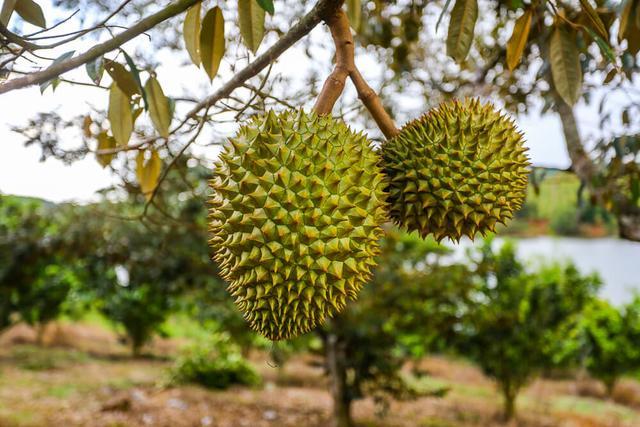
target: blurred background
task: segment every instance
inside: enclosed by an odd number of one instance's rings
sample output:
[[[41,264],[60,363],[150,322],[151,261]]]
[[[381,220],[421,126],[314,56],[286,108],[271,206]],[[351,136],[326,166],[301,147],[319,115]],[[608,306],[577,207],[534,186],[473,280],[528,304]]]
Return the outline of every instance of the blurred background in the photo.
[[[580,53],[581,94],[572,107],[558,98],[545,49],[556,21],[550,12],[560,7],[567,19],[581,24],[588,17],[582,2],[480,1],[474,41],[464,64],[458,64],[445,54],[450,1],[404,0],[362,0],[352,22],[356,31],[356,62],[399,125],[419,116],[444,100],[476,95],[512,116],[525,136],[532,164],[527,202],[514,219],[495,234],[459,242],[424,240],[388,225],[374,278],[340,316],[297,340],[271,343],[249,330],[221,281],[207,243],[207,182],[219,150],[244,120],[267,109],[310,108],[332,66],[333,48],[327,27],[320,25],[265,70],[208,110],[204,125],[163,140],[156,152],[164,173],[151,200],[137,166],[136,151],[97,153],[106,135],[109,75],[93,83],[84,68],[71,71],[52,84],[0,94],[0,427],[65,426],[413,426],[432,427],[529,426],[630,427],[640,425],[640,85],[637,53],[640,48],[640,7],[637,0],[592,2],[610,38],[604,47],[579,32],[574,47]],[[190,62],[182,38],[183,15],[165,22],[125,45],[109,57],[157,77],[175,109],[176,121],[255,58],[240,42],[236,2],[204,1],[203,8],[221,6],[226,24],[226,53],[214,82]],[[51,33],[67,33],[94,25],[115,9],[113,2],[80,0],[38,0],[50,24],[65,21]],[[274,2],[276,14],[266,16],[266,33],[258,54],[276,42],[313,4],[283,0]],[[383,139],[349,84],[333,113],[380,145]],[[534,8],[538,13],[520,62],[510,71],[504,61],[515,20]],[[127,0],[106,29],[128,27],[171,2]],[[99,31],[50,52],[50,58],[84,50],[109,38],[109,31]],[[152,121],[141,115],[129,145],[146,141],[154,133]],[[4,71],[30,72],[48,58],[33,58]],[[22,35],[38,28],[15,17],[7,27]],[[635,26],[619,39],[624,14]]]

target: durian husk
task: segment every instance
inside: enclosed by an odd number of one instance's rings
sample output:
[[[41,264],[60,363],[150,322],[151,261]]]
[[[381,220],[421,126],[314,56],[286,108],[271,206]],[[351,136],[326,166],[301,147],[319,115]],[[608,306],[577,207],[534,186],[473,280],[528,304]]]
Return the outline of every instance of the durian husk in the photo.
[[[217,161],[211,185],[213,193],[210,215],[211,245],[229,291],[252,329],[272,340],[288,339],[308,331],[343,309],[349,299],[355,299],[360,289],[369,279],[379,250],[378,241],[382,234],[381,225],[387,220],[383,178],[378,158],[365,135],[351,131],[342,121],[301,111],[288,111],[278,114],[272,112],[254,118],[231,139]]]
[[[489,104],[483,105],[476,98],[446,102],[404,126],[397,136],[383,144],[381,151],[390,207],[390,215],[394,222],[409,231],[416,231],[423,237],[431,234],[439,241],[446,237],[458,242],[463,235],[472,238],[478,233],[484,235],[489,231],[494,232],[497,224],[505,224],[522,205],[526,196],[529,166],[523,134],[517,130],[515,123]]]

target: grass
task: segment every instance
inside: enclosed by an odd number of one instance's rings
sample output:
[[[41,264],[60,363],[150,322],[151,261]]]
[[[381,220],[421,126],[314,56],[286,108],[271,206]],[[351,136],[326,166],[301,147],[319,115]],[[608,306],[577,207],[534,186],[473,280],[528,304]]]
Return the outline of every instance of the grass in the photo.
[[[197,426],[203,417],[210,416],[215,420],[227,420],[229,426],[241,418],[249,425],[266,426],[263,416],[266,411],[277,411],[279,417],[276,425],[283,427],[299,426],[318,427],[330,424],[331,401],[321,369],[311,369],[308,356],[295,356],[283,367],[288,375],[305,379],[294,384],[279,381],[272,369],[264,365],[264,357],[255,354],[256,366],[267,379],[268,387],[260,388],[236,387],[226,391],[211,391],[195,386],[158,387],[166,377],[170,362],[147,359],[108,358],[71,349],[57,348],[43,348],[31,345],[17,345],[0,349],[0,427],[113,426],[142,427],[141,420],[145,413],[174,427]],[[494,427],[503,426],[496,420],[501,410],[501,399],[493,384],[467,361],[441,356],[426,359],[421,365],[429,375],[414,377],[407,373],[407,380],[422,395],[415,400],[394,402],[386,418],[376,418],[373,401],[368,399],[356,403],[354,409],[358,425],[377,427],[403,426],[430,427]],[[529,389],[524,391],[518,399],[519,425],[530,427],[546,427],[552,425],[570,425],[576,427],[630,427],[640,425],[640,412],[635,408],[600,399],[573,394],[572,380],[541,379]],[[200,335],[203,329],[197,323],[179,319],[169,333],[179,337]],[[105,411],[101,409],[110,399],[128,397],[134,399],[129,411]],[[172,402],[184,402],[188,410],[178,412]],[[141,396],[145,400],[139,405],[132,396]],[[442,390],[448,390],[444,396],[438,394]]]
[[[553,401],[553,409],[557,411],[564,411],[592,417],[609,417],[614,416],[626,422],[630,422],[634,425],[640,425],[640,414],[636,411],[632,409],[615,403],[610,401],[605,401],[593,398],[572,396],[558,396]]]

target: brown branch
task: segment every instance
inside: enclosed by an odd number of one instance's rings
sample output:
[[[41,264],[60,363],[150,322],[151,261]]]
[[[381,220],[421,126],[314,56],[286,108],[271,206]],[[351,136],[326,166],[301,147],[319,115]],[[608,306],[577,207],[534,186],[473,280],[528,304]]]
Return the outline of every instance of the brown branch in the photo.
[[[342,93],[345,85],[346,79],[355,67],[354,57],[355,53],[354,43],[348,19],[343,10],[339,8],[324,21],[329,26],[336,50],[335,57],[336,64],[333,71],[326,80],[314,107],[315,112],[319,115],[326,115],[330,114],[335,103]]]
[[[355,68],[350,72],[350,77],[356,88],[359,98],[371,114],[379,128],[388,140],[399,134],[400,130],[396,126],[393,120],[386,111],[378,95],[367,83],[357,68]]]
[[[190,7],[201,0],[178,0],[156,13],[145,18],[133,26],[105,42],[97,45],[82,54],[77,56],[53,65],[41,71],[35,72],[30,75],[10,80],[0,86],[0,94],[26,87],[43,83],[52,79],[64,73],[90,62],[107,53],[118,48],[123,44],[143,33],[151,29],[162,22],[175,16],[183,12]]]
[[[360,99],[372,116],[380,129],[387,139],[389,139],[400,133],[394,122],[384,108],[380,99],[375,91],[368,85],[355,64],[355,47],[348,18],[346,14],[341,8],[334,13],[325,21],[330,28],[336,49],[336,64],[334,70],[327,79],[314,107],[317,114],[322,115],[330,114],[335,103],[342,93],[347,76],[353,82]]]

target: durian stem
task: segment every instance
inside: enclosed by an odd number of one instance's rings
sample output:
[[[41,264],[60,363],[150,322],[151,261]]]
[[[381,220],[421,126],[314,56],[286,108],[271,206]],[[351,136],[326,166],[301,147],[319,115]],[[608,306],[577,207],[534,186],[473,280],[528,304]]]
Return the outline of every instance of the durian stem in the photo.
[[[318,115],[326,115],[330,114],[336,101],[342,95],[346,80],[350,73],[355,67],[354,59],[355,53],[354,43],[348,19],[343,10],[339,8],[325,20],[330,30],[336,48],[335,59],[336,63],[333,72],[328,76],[318,97],[314,109]]]
[[[359,98],[370,113],[381,131],[387,139],[391,139],[400,132],[390,115],[386,111],[378,95],[368,84],[358,69],[355,66],[349,75],[356,88]]]
[[[333,72],[329,75],[317,100],[314,110],[320,115],[330,114],[335,103],[342,93],[348,76],[353,82],[360,99],[372,116],[385,137],[389,139],[398,134],[399,131],[390,115],[386,112],[378,95],[367,83],[355,64],[355,47],[349,21],[345,12],[341,8],[324,20],[330,29],[336,49],[336,64]]]

